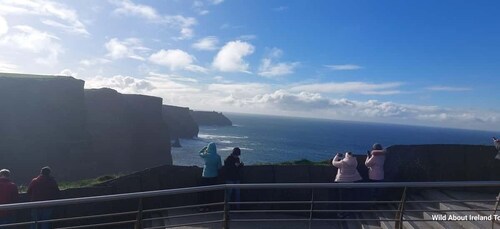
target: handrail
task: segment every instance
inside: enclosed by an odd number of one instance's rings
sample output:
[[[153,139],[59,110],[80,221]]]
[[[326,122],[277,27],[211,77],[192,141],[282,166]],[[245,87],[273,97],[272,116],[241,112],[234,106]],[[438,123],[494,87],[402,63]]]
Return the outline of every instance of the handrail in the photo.
[[[145,198],[166,195],[193,193],[207,191],[221,190],[230,188],[249,189],[256,189],[291,188],[295,189],[314,188],[312,189],[321,188],[402,188],[406,187],[410,188],[432,188],[455,187],[496,187],[500,186],[500,181],[448,181],[446,182],[393,182],[371,183],[277,183],[237,184],[223,184],[207,186],[202,186],[182,188],[150,191],[129,193],[108,195],[85,197],[53,200],[7,204],[0,205],[0,210],[9,210],[46,207],[65,205],[118,200],[138,198]]]

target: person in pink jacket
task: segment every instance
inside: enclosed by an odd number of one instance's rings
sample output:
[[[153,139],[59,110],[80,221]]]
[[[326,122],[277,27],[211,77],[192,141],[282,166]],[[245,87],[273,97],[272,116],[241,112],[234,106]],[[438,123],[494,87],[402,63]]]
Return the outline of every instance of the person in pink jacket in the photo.
[[[379,182],[384,180],[384,169],[385,155],[385,151],[381,145],[377,143],[373,145],[372,150],[368,155],[364,164],[368,167],[369,171],[368,173],[370,181],[375,182]]]
[[[381,144],[376,143],[372,146],[372,150],[368,154],[365,163],[366,167],[368,167],[368,173],[370,182],[380,182],[384,181],[384,169],[385,155],[386,153]],[[380,188],[374,188],[370,190],[370,196],[372,200],[380,200],[382,192]]]
[[[338,168],[338,170],[335,179],[335,183],[358,182],[362,180],[357,168],[358,163],[356,157],[353,156],[351,152],[346,152],[344,157],[338,152],[332,161],[332,165]],[[356,200],[358,190],[351,188],[340,188],[338,194],[338,199],[342,201],[351,201]],[[348,203],[343,203],[339,205],[339,210],[352,210],[356,208],[356,204]],[[352,212],[339,212],[336,217],[343,218],[350,218],[353,216]]]

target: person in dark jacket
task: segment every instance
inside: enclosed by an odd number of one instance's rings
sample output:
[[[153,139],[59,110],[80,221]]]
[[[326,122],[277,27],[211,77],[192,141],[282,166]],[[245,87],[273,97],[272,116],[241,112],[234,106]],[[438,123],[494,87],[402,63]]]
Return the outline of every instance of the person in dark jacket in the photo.
[[[1,170],[0,171],[0,205],[3,204],[8,204],[16,202],[19,198],[18,189],[17,185],[11,181],[10,182],[9,176],[10,178],[10,171],[7,169],[3,169]],[[14,217],[12,213],[8,211],[0,211],[0,225],[4,224],[8,224],[13,222],[13,217]]]
[[[241,169],[244,165],[240,160],[241,151],[239,147],[234,147],[232,152],[224,161],[224,166],[226,183],[229,184],[239,184],[241,180]],[[233,200],[236,202],[240,202],[240,190],[238,189],[228,189],[228,192],[226,194],[229,201]],[[239,204],[236,204],[236,209],[239,209]],[[234,198],[231,197],[234,192]]]
[[[28,187],[27,193],[31,201],[40,201],[56,199],[59,197],[60,190],[57,183],[54,178],[50,175],[51,171],[50,167],[43,167],[41,170],[40,175],[32,180]],[[51,208],[45,208],[41,209],[32,209],[32,218],[37,221],[50,219],[52,217],[53,209]],[[36,228],[47,229],[52,228],[50,223],[40,223],[39,228],[32,224],[32,228]]]

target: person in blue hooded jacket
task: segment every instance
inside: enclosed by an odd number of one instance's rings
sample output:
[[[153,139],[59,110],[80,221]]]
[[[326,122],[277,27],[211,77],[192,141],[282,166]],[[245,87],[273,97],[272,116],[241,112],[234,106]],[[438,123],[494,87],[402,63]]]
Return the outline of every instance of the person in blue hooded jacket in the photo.
[[[218,172],[222,165],[221,157],[217,153],[216,147],[215,143],[209,143],[208,145],[201,149],[199,153],[201,158],[203,158],[204,162],[203,170],[202,175],[202,185],[204,186],[211,185],[215,185],[217,182]],[[202,192],[200,198],[201,204],[205,204],[211,202],[213,202],[213,198],[214,194],[213,192]],[[200,211],[205,211],[210,210],[207,208],[200,208]]]

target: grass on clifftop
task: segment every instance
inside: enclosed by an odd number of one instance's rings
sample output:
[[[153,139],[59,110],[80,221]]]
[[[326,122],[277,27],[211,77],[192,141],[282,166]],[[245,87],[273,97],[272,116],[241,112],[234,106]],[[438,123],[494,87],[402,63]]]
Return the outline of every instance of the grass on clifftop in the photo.
[[[287,161],[279,163],[260,163],[255,165],[326,165],[330,165],[330,160],[325,160],[317,162],[314,162],[307,159],[300,159],[302,160],[288,161]]]
[[[90,187],[104,182],[110,180],[115,179],[123,175],[120,174],[118,175],[113,174],[115,175],[106,175],[95,178],[87,179],[76,181],[62,182],[58,182],[59,189],[63,190],[67,189],[76,188]],[[19,191],[24,194],[27,190],[27,186],[21,185],[20,187],[19,185]]]

